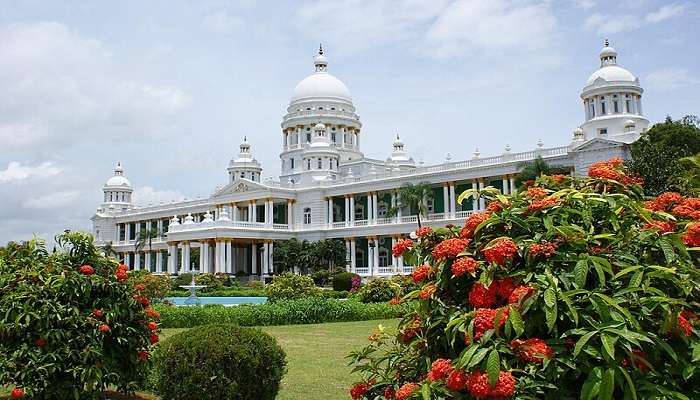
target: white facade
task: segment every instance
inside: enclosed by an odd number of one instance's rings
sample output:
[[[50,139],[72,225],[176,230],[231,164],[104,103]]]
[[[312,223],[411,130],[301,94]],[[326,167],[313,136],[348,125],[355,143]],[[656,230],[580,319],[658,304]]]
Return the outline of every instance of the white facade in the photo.
[[[397,134],[387,160],[368,159],[361,152],[362,125],[348,88],[328,71],[328,61],[321,48],[314,60],[314,72],[295,87],[282,123],[281,176],[278,182],[261,182],[262,167],[253,157],[250,146],[244,139],[239,154],[229,164],[227,185],[215,191],[209,198],[149,207],[132,206],[132,187],[119,163],[103,189],[105,199],[93,217],[93,232],[100,243],[110,242],[126,264],[133,268],[173,274],[191,270],[269,276],[275,272],[273,254],[275,241],[296,238],[300,240],[336,239],[345,241],[347,252],[347,268],[364,276],[387,275],[412,272],[412,268],[390,254],[393,244],[416,228],[417,216],[406,208],[389,218],[385,213],[396,201],[396,190],[408,182],[428,182],[435,186],[427,215],[421,217],[429,225],[462,224],[467,215],[485,208],[483,201],[469,201],[461,205],[455,200],[465,189],[495,186],[507,194],[515,190],[515,177],[522,162],[541,157],[551,163],[569,167],[573,174],[584,174],[593,162],[629,155],[629,145],[648,129],[649,122],[642,114],[642,90],[638,78],[617,64],[617,52],[606,42],[600,54],[600,66],[591,76],[580,93],[585,113],[584,122],[574,130],[574,136],[568,145],[547,148],[540,140],[533,150],[515,153],[507,146],[502,154],[483,158],[477,150],[470,159],[417,167]],[[158,232],[150,248],[134,249],[138,233],[154,230]],[[198,248],[199,256],[194,258],[192,248]]]

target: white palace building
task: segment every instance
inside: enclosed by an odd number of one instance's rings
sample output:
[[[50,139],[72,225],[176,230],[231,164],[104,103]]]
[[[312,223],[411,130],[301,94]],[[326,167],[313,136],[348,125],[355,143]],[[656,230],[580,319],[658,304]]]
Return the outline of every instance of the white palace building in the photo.
[[[417,228],[414,210],[404,209],[391,218],[385,212],[396,200],[396,190],[408,182],[428,182],[434,186],[434,195],[424,219],[431,225],[461,224],[470,213],[486,208],[483,201],[469,201],[461,205],[456,202],[458,194],[469,188],[497,187],[505,194],[515,191],[514,179],[522,163],[540,156],[549,163],[570,167],[572,174],[583,175],[593,162],[617,157],[628,158],[630,144],[648,129],[649,121],[643,116],[641,98],[643,91],[638,78],[617,63],[617,52],[607,42],[601,51],[599,67],[588,79],[580,95],[584,111],[584,122],[575,129],[570,143],[557,147],[545,147],[540,140],[532,151],[512,152],[508,145],[501,155],[482,157],[477,150],[471,158],[428,166],[416,165],[398,135],[386,160],[366,158],[361,149],[363,126],[348,88],[328,71],[328,61],[321,48],[314,60],[314,72],[295,87],[281,125],[281,174],[278,181],[261,181],[262,167],[253,156],[250,145],[244,139],[239,152],[228,164],[228,182],[207,198],[138,208],[132,204],[132,186],[119,162],[103,188],[104,199],[93,218],[93,232],[99,244],[109,243],[130,268],[175,274],[191,271],[240,274],[263,278],[274,273],[273,249],[276,241],[294,238],[312,241],[326,239],[344,240],[348,254],[346,268],[363,276],[391,275],[411,272],[412,268],[391,255],[392,244]],[[151,245],[135,251],[138,232],[157,230]],[[198,249],[199,257],[191,257],[193,249]]]

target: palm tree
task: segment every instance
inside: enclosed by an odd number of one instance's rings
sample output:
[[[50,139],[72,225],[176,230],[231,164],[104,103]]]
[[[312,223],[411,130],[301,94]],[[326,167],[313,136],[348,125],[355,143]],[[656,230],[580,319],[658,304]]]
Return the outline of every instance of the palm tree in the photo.
[[[397,204],[391,207],[387,211],[387,216],[392,217],[396,215],[400,209],[407,207],[411,210],[416,210],[418,227],[421,228],[421,215],[426,215],[428,211],[427,207],[428,201],[433,198],[433,189],[429,182],[422,182],[415,184],[408,182],[398,189]]]
[[[152,250],[152,240],[158,237],[158,232],[157,228],[152,228],[150,229],[143,229],[136,234],[135,243],[135,253],[142,249],[148,244],[149,251]]]
[[[559,165],[549,165],[541,156],[537,156],[534,160],[528,162],[524,162],[519,165],[519,174],[516,182],[518,187],[522,186],[523,182],[530,180],[534,180],[542,175],[548,175],[560,173],[567,173],[570,171],[566,167]]]
[[[110,241],[104,244],[101,248],[102,252],[103,252],[105,257],[110,257],[114,256],[115,258],[118,257],[118,253],[114,250],[113,243]]]

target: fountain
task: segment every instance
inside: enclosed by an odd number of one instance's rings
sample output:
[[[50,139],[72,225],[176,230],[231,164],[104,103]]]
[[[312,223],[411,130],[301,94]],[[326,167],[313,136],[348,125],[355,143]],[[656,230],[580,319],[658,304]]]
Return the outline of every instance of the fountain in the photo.
[[[190,285],[180,285],[181,288],[190,290],[190,296],[184,301],[185,305],[199,305],[200,301],[196,293],[197,289],[205,288],[207,285],[197,285],[195,282],[195,275],[196,274],[192,273],[192,279]]]

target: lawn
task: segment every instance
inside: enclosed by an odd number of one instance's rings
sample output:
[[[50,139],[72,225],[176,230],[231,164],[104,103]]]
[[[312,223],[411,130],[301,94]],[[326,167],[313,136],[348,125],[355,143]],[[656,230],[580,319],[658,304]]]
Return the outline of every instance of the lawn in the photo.
[[[277,399],[282,400],[294,400],[303,399],[308,400],[347,399],[349,388],[359,377],[350,375],[350,368],[345,357],[351,350],[360,348],[367,343],[367,338],[379,324],[391,329],[395,329],[398,319],[318,324],[314,325],[291,325],[262,327],[261,329],[275,337],[287,353],[288,371],[282,383],[282,388]],[[165,329],[160,337],[163,339],[188,329]]]

